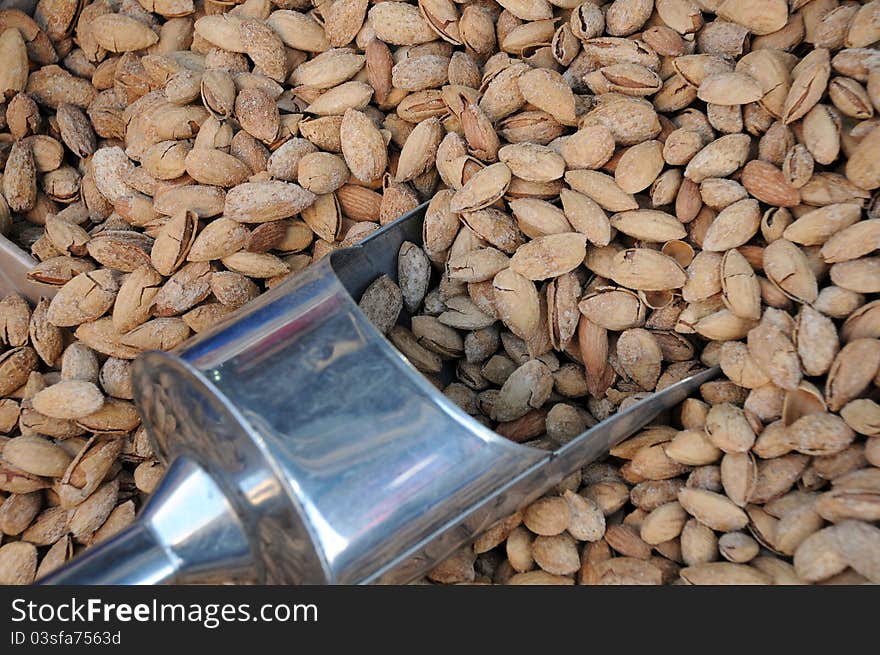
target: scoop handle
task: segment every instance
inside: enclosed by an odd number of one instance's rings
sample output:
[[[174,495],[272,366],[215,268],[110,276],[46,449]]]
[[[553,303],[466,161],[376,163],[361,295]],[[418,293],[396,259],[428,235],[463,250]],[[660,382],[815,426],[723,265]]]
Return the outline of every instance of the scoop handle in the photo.
[[[61,569],[46,576],[39,583],[47,585],[151,585],[166,582],[191,583],[233,579],[243,582],[257,580],[256,567],[246,535],[230,503],[210,475],[193,460],[187,457],[181,457],[173,462],[162,482],[136,522],[103,544],[89,549]]]
[[[178,561],[159,544],[155,535],[142,523],[138,521],[107,542],[89,550],[61,569],[48,575],[39,582],[45,585],[146,585],[159,584],[172,579],[178,567]]]

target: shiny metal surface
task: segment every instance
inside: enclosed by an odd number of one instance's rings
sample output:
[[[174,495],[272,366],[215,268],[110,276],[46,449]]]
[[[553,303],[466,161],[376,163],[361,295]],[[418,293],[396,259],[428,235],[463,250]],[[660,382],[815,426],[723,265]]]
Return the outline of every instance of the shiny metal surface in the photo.
[[[459,410],[414,369],[364,317],[353,299],[380,273],[396,275],[396,254],[403,240],[420,242],[424,205],[350,250],[338,251],[290,281],[261,296],[226,323],[188,343],[175,354],[150,352],[137,359],[133,368],[136,401],[157,451],[166,462],[191,461],[214,480],[229,504],[217,520],[239,520],[241,533],[249,537],[255,580],[270,583],[334,583],[405,582],[418,577],[474,535],[552,487],[564,476],[602,454],[718,373],[714,369],[690,378],[622,412],[552,453],[515,444],[495,434]],[[178,569],[200,565],[204,571],[229,568],[225,559],[206,562],[200,549],[174,551],[181,561],[171,570],[147,557],[143,581],[157,581],[164,569],[179,579]],[[152,500],[142,520],[147,520],[167,504],[168,516],[199,518],[200,503],[188,504],[179,493]],[[112,547],[94,559],[112,560]]]
[[[68,585],[89,584],[98,585],[157,584],[162,582],[191,583],[213,581],[219,570],[233,580],[255,582],[258,578],[249,540],[242,525],[225,496],[207,473],[188,457],[179,457],[172,465],[141,514],[137,522],[107,542],[89,550],[67,566],[42,580],[43,584]]]
[[[43,296],[53,296],[55,291],[54,287],[35,283],[27,278],[27,272],[37,263],[32,257],[4,236],[0,235],[0,297],[12,292],[17,292],[23,295],[35,303]]]
[[[138,363],[135,375],[145,422],[163,456],[170,459],[182,452],[196,452],[208,470],[224,481],[245,515],[256,517],[262,559],[279,567],[266,573],[272,581],[355,583],[365,581],[400,555],[401,545],[418,543],[453,520],[461,511],[492,495],[496,488],[547,457],[543,452],[518,446],[466,418],[417,373],[365,319],[326,261],[297,279],[295,288],[268,295],[245,310],[231,328],[192,343],[181,356],[186,368],[166,354],[152,353]],[[294,530],[299,552],[278,540],[280,524]],[[228,412],[206,413],[200,409],[219,396],[231,404]],[[224,424],[220,441],[216,430],[204,431],[204,425]],[[189,414],[187,432],[181,432],[181,419]],[[260,479],[256,503],[253,479]],[[264,522],[262,514],[269,511],[272,521]],[[313,559],[314,543],[323,544]]]

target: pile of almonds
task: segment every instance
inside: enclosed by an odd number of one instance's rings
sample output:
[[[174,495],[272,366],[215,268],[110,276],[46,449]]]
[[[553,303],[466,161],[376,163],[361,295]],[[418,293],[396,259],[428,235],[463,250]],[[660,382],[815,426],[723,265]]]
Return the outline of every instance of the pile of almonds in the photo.
[[[53,323],[53,304],[43,298],[32,312],[26,300],[13,293],[0,302],[0,393],[0,506],[0,584],[25,584],[61,566],[79,548],[97,544],[115,534],[134,520],[139,494],[151,492],[164,472],[154,457],[133,403],[128,360],[103,357]]]
[[[161,475],[131,402],[130,361],[143,349],[171,349],[336,248],[352,245],[408,210],[430,200],[422,245],[406,244],[400,254],[400,286],[384,277],[365,293],[362,306],[413,363],[430,376],[452,360],[457,379],[443,390],[466,411],[513,440],[553,449],[592,424],[705,366],[721,364],[724,374],[676,410],[511,519],[501,523],[428,575],[434,581],[653,583],[880,581],[880,397],[880,257],[880,122],[880,0],[493,0],[408,2],[355,0],[39,0],[33,15],[0,9],[0,231],[37,257],[30,279],[47,285],[47,297],[34,307],[13,295],[0,304],[0,583],[27,583],[126,525]],[[395,325],[403,306],[413,320]]]

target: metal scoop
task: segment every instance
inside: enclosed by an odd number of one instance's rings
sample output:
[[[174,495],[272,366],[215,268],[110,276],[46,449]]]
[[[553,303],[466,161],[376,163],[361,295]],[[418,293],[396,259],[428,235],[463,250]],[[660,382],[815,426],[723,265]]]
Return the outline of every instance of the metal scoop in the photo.
[[[490,525],[546,492],[567,475],[601,455],[718,374],[716,369],[701,372],[613,416],[552,453],[513,443],[474,421],[435,389],[364,317],[355,300],[380,273],[396,276],[397,251],[404,240],[421,243],[425,204],[351,248],[337,251],[293,279],[259,297],[230,320],[191,341],[175,353],[147,352],[134,361],[135,398],[158,455],[170,468],[134,525],[103,545],[91,549],[44,582],[58,584],[120,584],[232,580],[242,582],[323,584],[402,583],[416,579]]]

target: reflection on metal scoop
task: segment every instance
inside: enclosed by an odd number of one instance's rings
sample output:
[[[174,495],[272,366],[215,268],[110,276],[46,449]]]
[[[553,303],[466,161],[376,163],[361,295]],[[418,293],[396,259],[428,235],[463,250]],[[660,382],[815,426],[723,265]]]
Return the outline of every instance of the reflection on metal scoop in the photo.
[[[420,243],[425,204],[351,249],[339,250],[288,282],[264,294],[208,334],[200,335],[173,354],[149,351],[133,364],[136,400],[157,453],[170,469],[132,528],[90,551],[44,581],[59,584],[118,584],[230,580],[266,583],[403,583],[418,577],[487,527],[547,491],[568,474],[596,458],[717,375],[717,369],[701,372],[613,416],[552,453],[516,444],[487,429],[462,412],[416,371],[366,319],[354,301],[380,273],[396,276],[397,251],[404,240]]]

